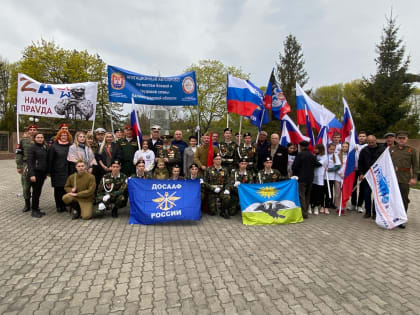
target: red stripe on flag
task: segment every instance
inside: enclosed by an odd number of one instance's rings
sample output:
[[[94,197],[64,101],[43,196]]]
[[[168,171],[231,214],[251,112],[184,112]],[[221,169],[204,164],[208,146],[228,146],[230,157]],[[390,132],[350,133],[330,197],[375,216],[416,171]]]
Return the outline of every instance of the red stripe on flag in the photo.
[[[254,111],[258,108],[258,106],[252,103],[248,102],[243,102],[235,100],[228,100],[227,104],[228,112],[231,113],[236,113],[242,116],[251,116]]]

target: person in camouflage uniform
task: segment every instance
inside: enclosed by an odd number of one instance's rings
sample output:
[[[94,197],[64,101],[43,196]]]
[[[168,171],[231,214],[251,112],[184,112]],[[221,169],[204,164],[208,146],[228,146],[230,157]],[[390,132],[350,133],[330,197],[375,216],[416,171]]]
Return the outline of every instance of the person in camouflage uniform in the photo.
[[[160,137],[163,142],[163,145],[157,148],[156,158],[156,162],[159,159],[163,159],[166,167],[168,170],[170,174],[172,170],[172,168],[176,163],[178,166],[181,161],[181,157],[180,152],[177,146],[171,144],[169,140],[173,137],[169,135],[164,135]]]
[[[234,170],[231,174],[229,180],[228,188],[231,192],[231,205],[230,209],[231,211],[230,215],[234,215],[240,211],[240,208],[238,192],[238,186],[241,184],[250,183],[254,183],[254,173],[252,170],[248,170],[247,167],[248,164],[247,159],[243,158],[238,161],[239,163],[239,168]]]
[[[182,180],[184,179],[181,175],[180,177],[181,170],[180,166],[177,164],[173,166],[172,169],[171,175],[169,179],[172,180]]]
[[[225,219],[229,219],[230,193],[226,186],[227,186],[229,177],[228,169],[222,166],[222,158],[220,153],[215,153],[213,160],[214,165],[207,168],[205,172],[204,181],[205,188],[207,192],[208,200],[208,207],[210,215],[215,215],[217,212],[217,199],[219,198],[221,202],[222,207],[220,211],[220,216],[224,217]]]
[[[210,137],[208,132],[206,132],[202,137],[202,143],[197,149],[194,155],[194,163],[198,165],[199,169],[199,172],[200,176],[204,177],[205,171],[207,167]],[[213,152],[214,153],[219,153],[219,148],[213,145],[212,144]]]
[[[165,179],[169,179],[169,174],[168,170],[165,166],[165,163],[163,159],[158,159],[157,162],[157,166],[153,172],[153,179],[158,179],[162,180]]]
[[[98,204],[98,211],[102,212],[107,209],[111,208],[112,212],[112,217],[117,219],[118,215],[118,209],[126,206],[127,200],[126,196],[127,184],[127,178],[125,174],[121,172],[121,162],[118,160],[116,160],[111,163],[111,172],[104,175],[102,179],[99,184],[96,200]]]
[[[33,144],[33,137],[37,131],[37,125],[31,125],[27,127],[28,137],[22,138],[20,142],[17,146],[16,153],[16,159],[15,157],[17,167],[17,171],[21,176],[21,183],[23,191],[23,196],[25,200],[25,205],[22,212],[28,212],[31,208],[30,200],[31,196],[31,183],[28,176],[28,168],[27,164],[28,152],[29,147]]]
[[[236,143],[232,141],[232,130],[229,128],[225,128],[224,131],[224,141],[220,142],[218,145],[220,153],[222,157],[222,166],[226,167],[229,171],[230,172],[235,169],[236,165],[235,160],[235,153],[237,149],[237,145]]]
[[[133,136],[133,131],[132,126],[126,125],[124,129],[125,138],[120,139],[116,142],[121,146],[121,161],[122,165],[121,172],[127,176],[131,176],[135,171],[135,167],[133,164],[133,160],[135,152],[139,150],[137,138]]]
[[[247,170],[252,172],[256,172],[257,171],[258,159],[258,155],[256,147],[252,144],[252,138],[251,133],[248,132],[244,134],[244,142],[240,144],[237,148],[235,152],[235,159],[237,164],[242,159],[246,159],[247,163]]]
[[[419,168],[417,154],[416,150],[412,146],[407,145],[408,137],[408,132],[404,131],[398,131],[397,134],[397,145],[391,146],[390,148],[390,152],[395,169],[400,190],[405,210],[407,213],[408,205],[410,201],[408,197],[409,195],[410,186],[417,184],[417,179]],[[398,226],[401,228],[405,228],[404,224]]]
[[[137,161],[136,166],[136,172],[129,178],[137,178],[148,179],[152,179],[153,177],[151,173],[145,171],[145,162],[141,159]]]
[[[256,182],[260,184],[265,183],[277,182],[283,180],[285,180],[290,179],[286,176],[284,176],[277,170],[272,168],[273,161],[272,160],[271,156],[269,156],[265,158],[264,165],[264,169],[258,172],[256,180]]]

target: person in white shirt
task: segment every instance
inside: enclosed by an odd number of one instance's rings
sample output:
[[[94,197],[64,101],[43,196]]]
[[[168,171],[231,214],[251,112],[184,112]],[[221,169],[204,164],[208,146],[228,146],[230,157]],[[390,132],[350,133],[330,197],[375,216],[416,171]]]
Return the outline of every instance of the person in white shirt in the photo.
[[[354,190],[351,197],[351,210],[357,210],[358,213],[363,213],[363,209],[362,206],[364,201],[363,194],[363,185],[365,185],[365,181],[362,181],[359,186],[359,190],[355,189]],[[358,170],[358,162],[360,153],[367,145],[367,133],[364,131],[360,131],[358,135],[359,144],[357,144],[355,148],[356,152],[356,174],[354,183],[353,188],[357,185],[358,179],[360,175],[360,173]]]
[[[325,202],[325,215],[330,213],[329,208],[334,210],[337,208],[334,204],[334,185],[336,176],[336,172],[340,169],[341,165],[338,156],[335,152],[336,147],[334,143],[330,143],[327,147],[327,157],[328,163],[325,169],[327,175],[324,181],[324,188],[326,193]],[[329,190],[331,194],[331,198],[329,197],[328,190],[328,184],[329,182]],[[328,179],[328,183],[327,182]]]
[[[318,162],[323,166],[314,169],[314,177],[311,194],[311,209],[313,210],[313,214],[317,215],[325,213],[325,207],[324,203],[325,199],[326,188],[324,188],[324,184],[325,170],[327,166],[327,156],[325,153],[325,146],[322,144],[317,144],[314,148],[314,153]]]
[[[150,172],[153,170],[154,166],[155,155],[153,151],[149,149],[148,142],[147,140],[143,140],[142,143],[142,149],[135,152],[135,154],[133,160],[133,164],[136,165],[138,161],[138,160],[142,159],[145,163],[145,170],[146,172]]]
[[[336,148],[335,149],[335,153],[338,154],[340,152],[341,148],[341,134],[338,132],[334,132],[333,136],[332,137],[332,143],[334,143]]]

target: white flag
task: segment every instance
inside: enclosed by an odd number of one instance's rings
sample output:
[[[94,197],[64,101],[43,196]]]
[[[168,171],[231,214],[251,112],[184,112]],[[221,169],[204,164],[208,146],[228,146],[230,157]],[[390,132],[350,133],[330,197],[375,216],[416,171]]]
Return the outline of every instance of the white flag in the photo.
[[[371,188],[375,203],[376,211],[376,223],[381,227],[388,229],[392,229],[401,224],[407,223],[407,218],[399,188],[398,183],[388,147],[381,155],[368,171],[365,176]]]

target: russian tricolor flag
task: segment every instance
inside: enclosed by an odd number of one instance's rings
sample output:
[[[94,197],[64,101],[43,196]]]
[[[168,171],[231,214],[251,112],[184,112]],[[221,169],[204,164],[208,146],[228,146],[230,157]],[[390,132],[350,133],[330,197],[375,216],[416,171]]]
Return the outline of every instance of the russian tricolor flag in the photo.
[[[282,130],[280,142],[281,145],[285,146],[289,143],[299,144],[300,142],[304,140],[306,141],[310,141],[310,139],[302,134],[291,118],[286,114],[283,118],[282,121]]]
[[[312,153],[313,152],[315,144],[314,134],[313,133],[312,126],[311,126],[309,117],[307,109],[305,107],[305,122],[307,130],[307,136],[309,139],[309,149]]]
[[[298,125],[306,125],[306,116],[308,116],[311,127],[316,129],[319,133],[321,128],[324,124],[321,122],[325,122],[328,127],[330,136],[336,131],[341,131],[341,123],[336,119],[334,114],[323,106],[312,100],[300,86],[296,81],[296,99],[297,117],[297,121]],[[305,110],[307,111],[307,115],[305,114]]]
[[[133,129],[134,133],[136,136],[138,140],[138,142],[141,146],[142,139],[142,135],[140,125],[138,121],[134,100],[132,97],[132,110],[130,116],[130,124]],[[139,149],[141,149],[140,147]]]
[[[353,188],[353,184],[355,180],[356,158],[356,145],[358,141],[356,134],[356,130],[349,107],[345,99],[343,97],[344,109],[344,116],[342,134],[342,138],[349,142],[349,152],[347,158],[343,181],[342,186],[342,196],[341,209],[345,209],[345,206],[350,197],[352,193]]]
[[[289,104],[288,104],[283,92],[280,87],[275,77],[274,72],[274,68],[271,73],[270,77],[264,97],[264,105],[267,110],[272,110],[273,117],[278,120],[282,119],[284,115],[292,111]]]

